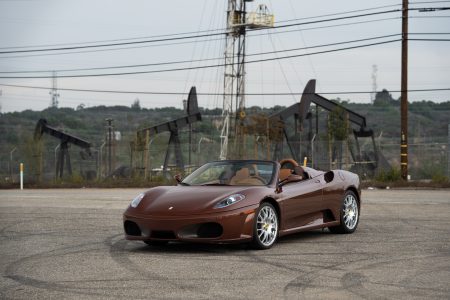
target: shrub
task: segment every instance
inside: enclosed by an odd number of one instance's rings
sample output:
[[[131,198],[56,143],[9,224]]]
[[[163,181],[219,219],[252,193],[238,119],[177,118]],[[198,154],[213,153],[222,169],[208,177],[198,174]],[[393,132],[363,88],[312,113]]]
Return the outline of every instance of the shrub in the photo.
[[[375,180],[382,182],[392,182],[401,180],[401,170],[397,168],[392,168],[386,171],[383,170],[379,172],[378,173],[375,177]]]
[[[445,184],[450,182],[448,177],[440,173],[439,173],[432,176],[432,182],[435,183],[441,184]]]

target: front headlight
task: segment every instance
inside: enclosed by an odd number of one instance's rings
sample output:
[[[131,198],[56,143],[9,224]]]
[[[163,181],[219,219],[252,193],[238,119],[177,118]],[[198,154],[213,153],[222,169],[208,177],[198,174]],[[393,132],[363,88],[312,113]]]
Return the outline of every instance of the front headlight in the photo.
[[[131,203],[131,207],[136,208],[144,197],[144,194],[142,193],[140,194],[133,199]]]
[[[241,194],[233,194],[222,200],[215,205],[215,208],[222,208],[227,207],[231,205],[244,199],[245,197],[245,195]]]

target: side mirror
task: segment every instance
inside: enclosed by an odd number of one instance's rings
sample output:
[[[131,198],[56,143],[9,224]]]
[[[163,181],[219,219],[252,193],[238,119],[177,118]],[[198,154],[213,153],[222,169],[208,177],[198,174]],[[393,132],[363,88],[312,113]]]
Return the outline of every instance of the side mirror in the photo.
[[[331,183],[329,182],[333,181],[334,177],[334,173],[333,171],[329,171],[324,174],[324,179],[326,183]]]
[[[178,184],[182,182],[182,176],[180,174],[176,174],[174,177],[175,180]]]

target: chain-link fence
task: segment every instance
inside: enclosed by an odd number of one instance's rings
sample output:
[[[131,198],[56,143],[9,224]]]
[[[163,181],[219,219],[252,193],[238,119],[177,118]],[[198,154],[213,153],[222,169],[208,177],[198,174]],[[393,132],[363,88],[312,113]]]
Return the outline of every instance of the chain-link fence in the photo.
[[[167,154],[169,134],[159,136],[138,150],[132,148],[129,141],[116,141],[109,160],[108,145],[102,144],[92,148],[90,156],[76,146],[69,147],[70,161],[72,176],[65,163],[64,167],[63,180],[84,180],[93,181],[108,178],[132,178],[153,180],[180,172],[189,173],[198,166],[210,161],[218,160],[220,149],[220,141],[210,137],[198,136],[191,144],[181,143],[182,160],[185,170],[178,170],[173,151]],[[357,141],[353,139],[331,142],[321,139],[290,143],[268,143],[262,138],[250,136],[245,139],[245,143],[236,144],[231,140],[229,144],[229,157],[251,159],[278,159],[294,157],[303,165],[305,156],[307,166],[323,170],[334,169],[344,169],[354,171],[365,177],[374,177],[380,169],[400,169],[400,144],[398,139],[377,137],[374,141],[370,139]],[[60,180],[56,171],[59,152],[59,144],[38,145],[30,143],[18,145],[10,149],[0,148],[0,183],[18,183],[19,173],[19,165],[22,161],[25,165],[25,181],[30,182],[52,182]],[[411,180],[417,180],[450,177],[449,158],[450,137],[424,137],[410,139],[408,147],[409,173]],[[170,155],[167,159],[167,173],[163,172],[166,155]]]

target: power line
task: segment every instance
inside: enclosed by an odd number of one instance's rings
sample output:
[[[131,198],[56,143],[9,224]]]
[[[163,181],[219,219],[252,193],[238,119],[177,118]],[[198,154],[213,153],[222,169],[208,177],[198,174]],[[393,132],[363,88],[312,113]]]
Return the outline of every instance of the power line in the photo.
[[[164,37],[179,36],[196,34],[200,33],[215,32],[221,32],[225,34],[226,29],[224,28],[213,29],[193,31],[188,32],[176,33],[138,37],[131,38],[111,39],[107,40],[87,41],[75,43],[60,43],[54,44],[34,45],[20,46],[0,47],[0,50],[9,49],[18,49],[32,48],[53,47],[63,46],[78,45],[82,45],[100,43],[107,43],[123,41],[127,41],[158,38]],[[325,17],[335,16],[366,11],[376,10],[384,8],[398,7],[401,4],[395,4],[391,5],[386,5],[374,7],[363,9],[353,10],[335,13],[329,14],[320,15],[308,17],[291,19],[287,20],[277,21],[274,23],[277,24],[291,22],[296,21],[313,19]]]
[[[209,61],[222,60],[224,57],[218,57],[214,58],[196,59],[189,60],[171,61],[145,64],[127,65],[100,67],[83,68],[71,69],[47,70],[35,70],[13,71],[0,71],[0,74],[18,74],[31,73],[70,72],[81,71],[104,70],[111,69],[132,68],[136,68],[154,66],[171,65],[175,64],[190,63],[204,61]],[[385,38],[397,36],[401,34],[391,34],[389,35],[379,36],[361,39],[351,40],[339,42],[303,47],[282,50],[261,52],[257,53],[246,54],[247,57],[279,53],[288,52],[311,49],[325,47],[333,46],[352,43],[360,42]]]
[[[215,68],[219,67],[223,67],[228,64],[215,64],[213,65],[208,65],[192,67],[179,68],[156,70],[137,71],[129,72],[112,73],[90,74],[64,75],[58,75],[58,78],[71,78],[94,77],[115,76],[130,75],[145,74],[158,73],[179,71],[183,71],[195,69]],[[254,60],[250,61],[246,61],[246,64],[264,62],[285,59],[301,57],[335,52],[361,48],[397,42],[402,40],[400,39],[391,40],[367,44],[327,50],[302,54],[290,55],[286,56]],[[53,78],[50,76],[0,76],[0,79],[38,79]]]
[[[450,16],[411,16],[408,18],[413,19],[430,19],[445,18],[450,18]]]
[[[61,52],[30,54],[18,55],[0,56],[0,59],[21,58],[41,56],[67,55],[85,53],[93,53],[98,52],[113,51],[144,48],[165,46],[180,45],[189,44],[198,42],[198,39],[193,41],[189,41],[175,42],[159,44],[154,44],[135,46],[121,47],[117,48],[101,49],[79,51]],[[389,20],[401,19],[401,17],[393,17],[389,18],[383,18],[371,20],[352,22],[322,26],[311,27],[299,29],[281,30],[277,31],[271,34],[281,34],[301,31],[305,31],[321,29],[326,28],[335,28],[345,26],[361,24],[365,24]],[[267,33],[248,34],[247,37],[253,37],[260,36],[268,34]],[[211,42],[219,40],[223,40],[220,38],[213,39],[205,39],[199,41],[206,42]]]
[[[73,46],[54,48],[33,49],[21,50],[12,50],[0,51],[0,54],[26,53],[37,52],[60,51],[94,48],[113,47],[115,46],[140,44],[151,43],[179,40],[200,38],[203,37],[218,36],[226,34],[228,32],[221,32],[219,33],[215,33],[185,36],[181,37],[171,37],[167,38],[151,39],[139,41],[120,42],[114,43],[103,44],[95,45]],[[289,24],[281,25],[272,27],[273,29],[282,28],[305,25],[349,19],[364,17],[397,12],[401,11],[399,8],[394,10],[389,10],[378,12],[347,16],[327,19],[304,22]],[[250,29],[247,31],[256,31],[262,29]]]
[[[418,33],[408,33],[408,35],[449,35],[450,33],[450,32],[429,32],[427,33],[422,32]]]
[[[428,4],[443,3],[450,3],[450,1],[422,1],[418,2],[409,2],[410,5],[424,4]]]
[[[186,95],[186,93],[180,92],[168,92],[146,91],[132,91],[110,90],[85,89],[65,88],[57,88],[61,91],[80,92],[102,93],[119,94],[131,94],[154,95]],[[275,93],[245,93],[246,96],[284,96],[301,95],[304,93],[300,92],[284,93],[279,92]],[[6,84],[0,83],[0,86],[10,87],[17,88],[36,89],[45,90],[51,90],[51,87],[36,86],[22,85],[10,84]],[[329,95],[348,94],[371,94],[375,91],[340,91],[338,92],[322,92],[317,94]],[[446,88],[422,89],[408,89],[407,92],[423,92],[446,91],[450,91],[450,87]],[[197,95],[204,96],[223,96],[225,93],[204,93],[198,92]],[[392,90],[388,92],[395,93],[402,92],[400,90]],[[376,91],[375,93],[382,92],[380,91]]]
[[[410,41],[429,41],[442,42],[446,42],[450,41],[450,39],[407,39]]]
[[[422,8],[411,8],[407,10],[411,11],[428,12],[440,11],[449,10],[450,8],[450,7],[430,7],[426,8],[420,7]]]
[[[400,6],[400,4],[395,4],[391,5],[387,5],[364,9],[353,10],[345,12],[328,14],[318,16],[308,17],[296,19],[285,20],[277,22],[275,23],[283,23],[292,21],[303,20],[312,19],[316,18],[334,16],[339,15],[352,13],[359,12],[374,10],[385,8],[396,7]]]

